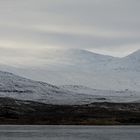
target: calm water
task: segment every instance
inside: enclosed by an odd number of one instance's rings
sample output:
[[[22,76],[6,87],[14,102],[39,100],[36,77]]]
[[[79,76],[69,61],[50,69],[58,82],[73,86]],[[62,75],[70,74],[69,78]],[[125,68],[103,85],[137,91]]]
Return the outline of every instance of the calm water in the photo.
[[[0,140],[140,140],[140,126],[105,126],[107,127],[101,126],[0,126]]]

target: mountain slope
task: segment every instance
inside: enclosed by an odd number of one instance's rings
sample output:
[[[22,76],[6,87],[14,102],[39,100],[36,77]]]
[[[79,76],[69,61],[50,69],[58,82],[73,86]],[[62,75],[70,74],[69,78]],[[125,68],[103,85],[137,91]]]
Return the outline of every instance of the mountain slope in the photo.
[[[121,61],[122,65],[125,69],[129,71],[140,72],[140,50],[137,51],[131,54],[126,57],[124,57]]]
[[[131,91],[125,90],[127,91],[121,91],[101,90],[88,88],[81,86],[67,86],[59,87],[42,82],[35,81],[18,76],[11,73],[0,71],[0,97],[8,97],[21,100],[25,100],[35,101],[47,104],[58,104],[65,105],[63,104],[72,105],[87,104],[95,102],[136,102],[140,100],[140,96],[139,92]]]
[[[109,63],[107,62],[112,62],[115,58],[109,56],[105,56],[93,53],[85,50],[71,49],[60,49],[56,50],[50,49],[41,56],[42,58],[38,65],[27,67],[29,66],[19,67],[21,66],[17,67],[16,66],[12,67],[4,66],[0,66],[0,69],[7,71],[12,72],[17,74],[31,79],[36,80],[47,82],[57,85],[60,85],[60,82],[62,85],[69,84],[74,84],[89,85],[93,85],[89,83],[93,83],[91,79],[89,82],[89,78],[95,77],[96,73],[99,70],[103,70]],[[98,78],[102,78],[102,76]]]
[[[90,52],[85,50],[71,49],[59,49],[57,50],[51,49],[44,52],[42,53],[44,54],[40,54],[40,58],[39,62],[36,62],[37,65],[20,67],[20,65],[18,68],[14,67],[0,67],[3,70],[9,71],[28,78],[41,81],[48,82],[55,85],[82,85],[97,89],[106,90],[123,90],[128,89],[132,91],[140,91],[140,65],[139,61],[140,55],[140,51],[138,51],[126,57],[122,58],[116,58],[104,55],[102,55]]]
[[[0,72],[0,97],[8,97],[16,99],[25,100],[36,101],[49,104],[81,104],[90,103],[96,101],[96,96],[90,95],[87,96],[87,95],[73,92],[68,90],[42,82],[33,81],[29,79],[28,79],[15,75],[14,74],[1,71]]]

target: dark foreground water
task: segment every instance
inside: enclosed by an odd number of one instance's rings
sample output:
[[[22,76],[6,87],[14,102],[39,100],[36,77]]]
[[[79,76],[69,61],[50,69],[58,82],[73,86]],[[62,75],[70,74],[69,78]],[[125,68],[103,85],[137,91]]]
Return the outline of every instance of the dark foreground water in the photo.
[[[0,126],[0,140],[140,140],[140,126]]]

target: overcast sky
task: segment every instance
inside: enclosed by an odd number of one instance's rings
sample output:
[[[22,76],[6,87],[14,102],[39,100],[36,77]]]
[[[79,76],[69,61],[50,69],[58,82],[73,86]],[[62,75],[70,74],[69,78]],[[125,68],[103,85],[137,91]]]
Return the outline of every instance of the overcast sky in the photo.
[[[4,57],[16,57],[21,56],[32,55],[48,49],[49,48],[73,48],[86,49],[101,53],[117,56],[123,56],[128,54],[140,48],[140,0],[0,0],[0,54]]]

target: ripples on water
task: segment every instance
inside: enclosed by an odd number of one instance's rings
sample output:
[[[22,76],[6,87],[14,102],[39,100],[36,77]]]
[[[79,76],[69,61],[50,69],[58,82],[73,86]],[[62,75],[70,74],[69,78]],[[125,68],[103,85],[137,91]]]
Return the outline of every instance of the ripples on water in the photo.
[[[0,140],[140,140],[140,126],[0,126]]]

